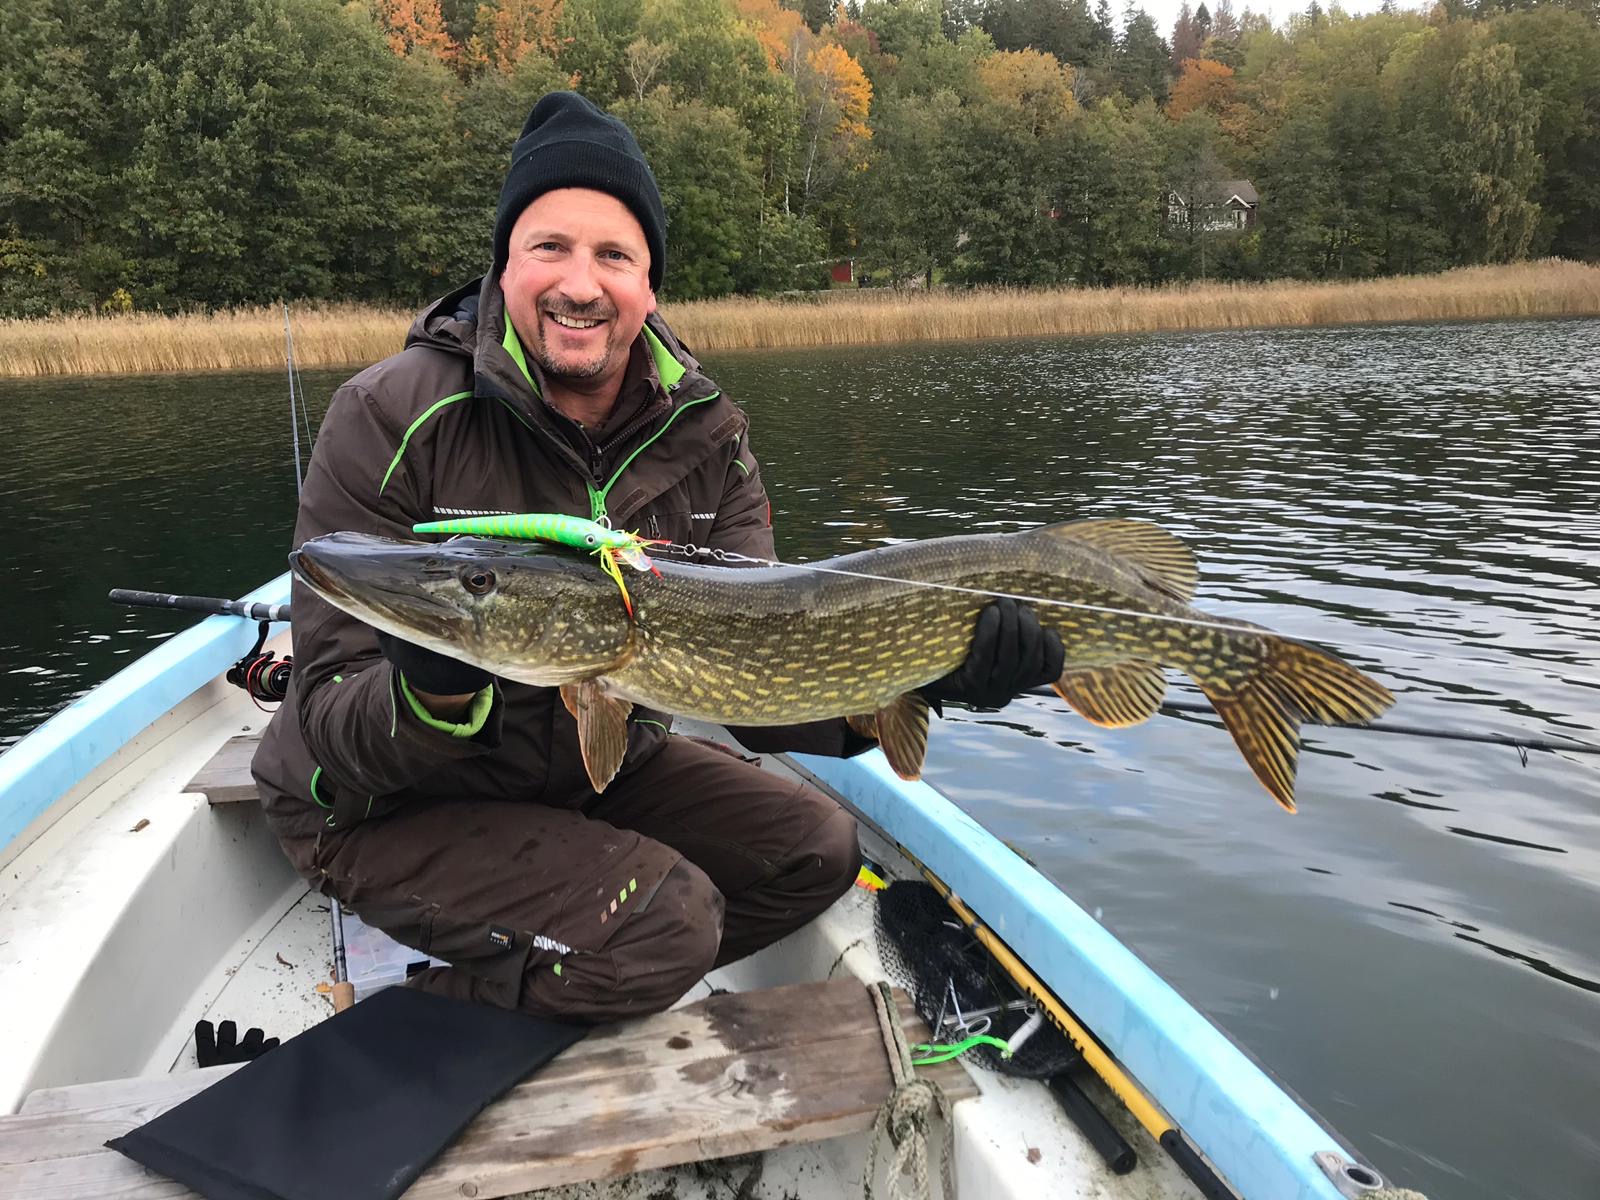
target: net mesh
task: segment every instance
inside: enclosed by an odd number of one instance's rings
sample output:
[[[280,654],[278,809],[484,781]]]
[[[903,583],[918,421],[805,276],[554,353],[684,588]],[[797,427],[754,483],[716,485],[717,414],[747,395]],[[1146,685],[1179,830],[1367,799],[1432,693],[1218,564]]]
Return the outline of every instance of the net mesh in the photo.
[[[930,883],[900,879],[876,894],[875,921],[879,953],[890,975],[907,990],[933,1034],[934,1043],[952,1043],[979,1031],[1008,1041],[1030,1017],[1024,1008],[1008,1008],[988,1014],[988,1028],[981,1028],[983,1018],[971,1014],[1026,999]],[[966,1052],[966,1061],[1008,1075],[1041,1079],[1061,1073],[1079,1062],[1079,1055],[1062,1033],[1046,1021],[1006,1060],[997,1049],[983,1044]]]

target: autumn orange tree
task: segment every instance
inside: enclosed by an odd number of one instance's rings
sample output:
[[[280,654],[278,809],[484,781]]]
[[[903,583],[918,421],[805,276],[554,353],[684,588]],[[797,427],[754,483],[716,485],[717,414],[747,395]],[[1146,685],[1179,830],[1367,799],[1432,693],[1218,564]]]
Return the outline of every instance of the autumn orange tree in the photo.
[[[466,50],[467,60],[475,66],[508,72],[532,53],[553,54],[557,48],[556,29],[561,14],[562,0],[490,0],[479,5]]]
[[[1234,102],[1235,94],[1232,68],[1222,63],[1206,59],[1187,58],[1183,61],[1180,75],[1173,87],[1166,108],[1167,115],[1179,119],[1191,112],[1202,110],[1215,111]]]
[[[1026,50],[997,52],[981,60],[978,66],[979,83],[993,101],[1013,111],[1032,137],[1054,136],[1079,109],[1073,94],[1073,69],[1045,51]]]
[[[859,63],[840,46],[823,43],[795,56],[792,65],[803,142],[802,161],[799,167],[800,209],[804,213],[852,166],[860,165],[862,152],[873,134],[867,122],[873,91]]]
[[[419,50],[430,52],[447,64],[456,62],[461,57],[461,48],[446,30],[438,0],[372,0],[372,12],[392,51],[399,57],[405,57]]]
[[[1203,112],[1213,116],[1223,133],[1241,146],[1253,143],[1256,115],[1238,94],[1234,69],[1223,63],[1204,58],[1184,60],[1181,73],[1173,88],[1164,110],[1173,120],[1181,120],[1192,113]]]
[[[751,29],[767,55],[769,68],[777,73],[785,70],[797,46],[803,44],[806,25],[803,17],[799,12],[781,7],[776,0],[735,0],[735,8],[741,21]]]

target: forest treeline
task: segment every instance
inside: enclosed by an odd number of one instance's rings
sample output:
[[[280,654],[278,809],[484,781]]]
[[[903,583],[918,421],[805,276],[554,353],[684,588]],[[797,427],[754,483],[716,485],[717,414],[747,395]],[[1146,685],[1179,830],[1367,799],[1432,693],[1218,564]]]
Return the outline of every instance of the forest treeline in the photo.
[[[887,282],[1139,284],[1198,278],[1359,278],[1543,256],[1600,259],[1600,33],[1594,0],[1450,0],[1428,12],[1386,11],[1358,18],[1316,4],[1280,27],[1225,0],[1184,10],[1167,37],[1143,11],[1084,0],[758,0],[3,0],[0,16],[0,316],[41,316],[56,311],[174,311],[290,299],[421,301],[483,271],[506,155],[533,100],[551,88],[574,87],[627,120],[657,172],[670,218],[666,299],[818,286],[839,257]],[[1217,228],[1169,202],[1248,179],[1261,199],[1249,228]]]

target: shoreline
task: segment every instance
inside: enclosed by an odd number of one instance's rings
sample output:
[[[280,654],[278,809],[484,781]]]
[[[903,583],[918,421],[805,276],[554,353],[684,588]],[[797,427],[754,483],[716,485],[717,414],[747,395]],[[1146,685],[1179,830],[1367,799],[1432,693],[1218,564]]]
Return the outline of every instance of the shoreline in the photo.
[[[668,323],[695,352],[859,346],[937,341],[1338,326],[1365,324],[1600,315],[1600,265],[1553,260],[1507,266],[1461,268],[1438,274],[1328,283],[1294,281],[1230,284],[1191,283],[1157,288],[982,289],[956,292],[843,289],[780,299],[730,298],[661,306]],[[191,316],[122,315],[0,320],[0,379],[280,369],[286,364],[282,307],[265,307]],[[297,366],[303,369],[361,366],[398,351],[413,314],[402,309],[317,303],[290,307]]]

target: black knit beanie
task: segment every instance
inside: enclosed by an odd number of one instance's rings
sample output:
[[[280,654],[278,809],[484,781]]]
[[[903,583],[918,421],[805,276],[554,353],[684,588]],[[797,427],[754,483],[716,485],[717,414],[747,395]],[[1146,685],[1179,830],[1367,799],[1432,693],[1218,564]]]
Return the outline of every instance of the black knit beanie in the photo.
[[[510,233],[520,215],[540,194],[569,186],[609,193],[627,206],[641,224],[650,253],[649,280],[653,290],[661,288],[664,267],[666,217],[656,181],[633,135],[622,122],[571,91],[549,93],[537,101],[513,149],[511,163],[500,196],[495,227],[493,270],[497,275],[507,263]]]

